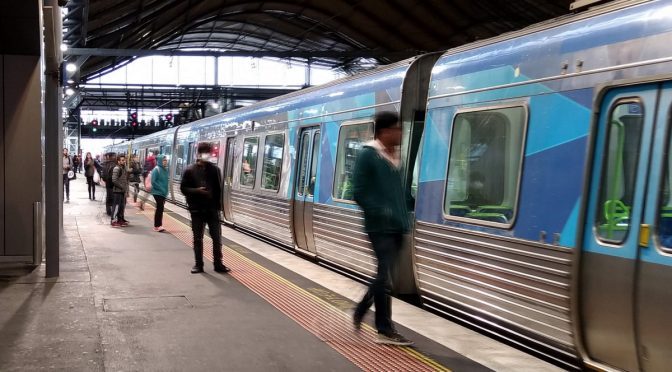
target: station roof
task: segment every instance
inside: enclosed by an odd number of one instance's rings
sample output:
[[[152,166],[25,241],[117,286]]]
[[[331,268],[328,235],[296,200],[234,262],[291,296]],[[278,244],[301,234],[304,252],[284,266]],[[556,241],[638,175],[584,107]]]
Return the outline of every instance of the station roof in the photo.
[[[201,53],[205,55],[239,55],[255,57],[272,57],[308,62],[353,73],[381,64],[386,64],[425,52],[439,51],[522,28],[535,23],[569,13],[571,0],[286,0],[264,1],[236,0],[68,0],[68,13],[64,20],[64,41],[69,47],[85,51],[67,58],[80,66],[80,80],[87,80],[96,77],[128,62],[147,51],[161,50],[165,53]]]

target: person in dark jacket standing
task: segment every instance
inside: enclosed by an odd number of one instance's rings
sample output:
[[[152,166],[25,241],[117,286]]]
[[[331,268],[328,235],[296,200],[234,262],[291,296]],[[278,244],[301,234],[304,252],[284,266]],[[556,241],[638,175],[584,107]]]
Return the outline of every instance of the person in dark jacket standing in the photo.
[[[114,195],[113,190],[112,176],[112,172],[117,162],[116,158],[116,154],[114,152],[110,152],[105,155],[105,159],[102,166],[103,170],[101,174],[101,177],[105,183],[106,193],[106,214],[112,218],[113,214]]]
[[[120,153],[117,157],[117,164],[114,168],[112,174],[112,182],[113,186],[114,202],[111,226],[116,227],[128,226],[129,222],[124,218],[124,214],[129,183],[128,182],[128,172],[126,168],[126,156]]]
[[[96,171],[97,171],[94,160],[92,157],[90,152],[87,152],[84,162],[84,174],[86,178],[87,184],[87,188],[90,200],[95,200],[95,183],[93,179]]]
[[[162,220],[165,202],[168,195],[168,176],[169,172],[168,163],[168,158],[160,154],[157,158],[157,166],[151,171],[151,193],[155,199],[156,205],[154,220],[154,231],[159,232],[166,231],[162,226]]]
[[[224,273],[231,271],[222,262],[221,233],[220,215],[221,207],[221,175],[219,169],[210,162],[211,145],[207,143],[200,143],[197,149],[197,162],[186,169],[183,175],[180,190],[186,197],[191,217],[195,260],[195,265],[190,272],[194,274],[203,272],[203,239],[205,223],[207,224],[213,243],[214,271]]]
[[[137,204],[137,199],[139,192],[139,184],[141,181],[140,177],[142,173],[142,167],[138,158],[137,154],[133,154],[131,160],[130,164],[129,177],[129,182],[133,189],[133,202]]]
[[[375,115],[375,139],[364,146],[356,161],[353,179],[353,191],[354,199],[363,210],[365,227],[377,259],[377,274],[363,298],[354,311],[353,320],[355,327],[359,329],[364,316],[372,304],[376,303],[375,322],[378,332],[377,343],[396,345],[411,345],[413,342],[406,339],[395,331],[391,318],[391,299],[388,293],[391,289],[391,271],[396,263],[402,244],[403,236],[410,228],[400,169],[399,147],[402,133],[398,115],[391,112],[382,112]]]
[[[69,171],[73,169],[73,163],[71,158],[69,157],[67,148],[63,148],[62,166],[63,176],[63,181],[65,196],[65,202],[69,204],[69,186],[70,180],[68,176]]]

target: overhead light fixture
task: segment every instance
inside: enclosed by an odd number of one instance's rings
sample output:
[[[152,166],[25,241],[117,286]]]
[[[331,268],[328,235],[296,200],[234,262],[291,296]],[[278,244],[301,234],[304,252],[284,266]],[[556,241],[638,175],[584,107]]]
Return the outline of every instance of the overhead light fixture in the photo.
[[[71,72],[75,72],[77,69],[76,65],[73,63],[68,63],[66,66],[66,71]]]
[[[76,92],[71,88],[67,88],[65,92],[67,96],[70,96],[74,94]]]
[[[63,52],[67,51],[68,47],[66,44],[62,43],[60,46],[60,50]]]
[[[68,79],[67,82],[69,84],[73,84],[74,82],[74,80],[72,79]]]

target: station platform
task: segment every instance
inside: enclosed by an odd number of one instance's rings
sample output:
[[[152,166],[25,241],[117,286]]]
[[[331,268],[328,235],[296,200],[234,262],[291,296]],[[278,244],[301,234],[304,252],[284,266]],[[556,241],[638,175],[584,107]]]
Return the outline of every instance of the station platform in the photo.
[[[399,300],[393,300],[393,318],[400,333],[416,343],[411,347],[376,345],[372,314],[367,315],[361,331],[354,330],[351,321],[352,309],[367,289],[364,285],[316,264],[229,228],[223,227],[224,263],[233,270],[227,274],[218,274],[207,261],[204,274],[190,274],[193,261],[188,213],[178,206],[167,204],[164,219],[165,233],[152,231],[153,207],[147,203],[143,211],[129,201],[125,215],[131,226],[112,229],[104,207],[105,189],[98,186],[95,201],[88,200],[84,177],[71,181],[70,203],[64,205],[64,229],[61,241],[61,277],[44,279],[44,265],[30,272],[0,268],[0,371],[28,371],[51,370],[76,371],[355,371],[557,371],[561,369],[520,351]],[[206,235],[204,252],[211,261],[211,242]]]

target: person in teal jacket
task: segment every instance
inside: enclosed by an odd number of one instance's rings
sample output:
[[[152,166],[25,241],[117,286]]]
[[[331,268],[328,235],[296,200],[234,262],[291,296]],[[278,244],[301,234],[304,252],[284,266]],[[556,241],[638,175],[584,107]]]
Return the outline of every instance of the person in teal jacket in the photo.
[[[398,115],[392,112],[380,112],[374,118],[374,140],[364,146],[357,158],[353,178],[353,193],[354,199],[364,212],[364,229],[368,235],[377,259],[377,275],[364,296],[355,309],[353,316],[354,327],[359,330],[363,318],[371,306],[375,303],[375,324],[378,331],[377,343],[406,346],[413,343],[397,333],[391,319],[391,300],[389,295],[391,278],[390,273],[398,258],[402,243],[403,235],[409,231],[410,226],[400,168],[399,146],[402,138],[402,133]]]
[[[161,155],[157,157],[157,165],[151,172],[151,192],[156,202],[156,207],[154,219],[154,231],[161,232],[166,231],[162,226],[162,219],[166,197],[168,196],[168,184],[169,174],[168,161],[167,157]]]

